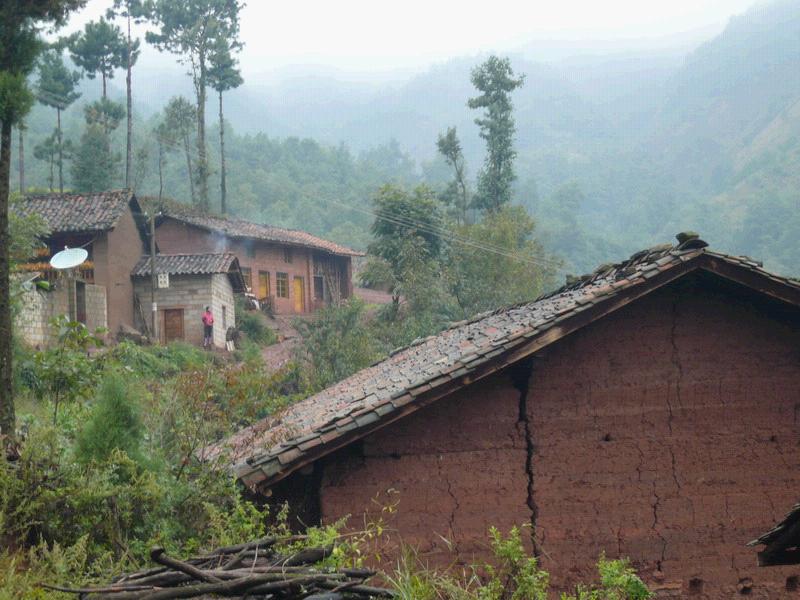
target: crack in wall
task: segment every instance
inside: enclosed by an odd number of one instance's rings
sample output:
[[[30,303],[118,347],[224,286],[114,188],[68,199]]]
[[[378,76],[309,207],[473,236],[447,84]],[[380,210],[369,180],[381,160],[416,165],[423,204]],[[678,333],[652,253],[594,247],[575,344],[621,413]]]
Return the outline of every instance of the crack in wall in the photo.
[[[665,559],[667,545],[667,541],[660,530],[658,513],[660,502],[660,498],[656,490],[656,483],[654,480],[652,484],[653,490],[653,495],[654,501],[652,505],[653,511],[653,522],[650,528],[661,541],[662,548],[661,551],[661,558],[657,562],[658,571],[660,570]]]
[[[525,472],[527,477],[527,494],[526,503],[530,512],[531,537],[533,556],[538,558],[540,554],[539,542],[537,538],[537,526],[538,508],[534,495],[534,477],[533,464],[535,449],[528,408],[528,397],[530,381],[533,373],[533,359],[529,358],[516,366],[512,372],[512,380],[515,387],[520,393],[517,425],[522,427],[526,446]]]
[[[446,484],[448,494],[453,501],[453,507],[449,516],[448,523],[451,538],[448,543],[452,544],[453,550],[458,554],[458,543],[456,539],[454,526],[455,522],[455,518],[460,508],[460,504],[457,497],[453,491],[451,481],[443,472],[440,459],[438,466],[439,476]]]

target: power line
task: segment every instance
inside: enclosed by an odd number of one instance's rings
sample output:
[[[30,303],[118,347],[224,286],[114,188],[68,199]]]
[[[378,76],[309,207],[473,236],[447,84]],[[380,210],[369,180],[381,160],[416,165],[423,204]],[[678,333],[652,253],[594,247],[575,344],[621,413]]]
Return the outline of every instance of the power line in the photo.
[[[501,248],[462,237],[446,229],[430,225],[411,219],[407,220],[397,217],[393,217],[373,211],[324,198],[324,201],[352,210],[364,213],[385,221],[398,225],[407,227],[411,226],[443,238],[448,241],[467,246],[480,250],[496,254],[522,262],[536,266],[550,268],[556,268],[558,263],[544,259],[536,259],[509,252]]]

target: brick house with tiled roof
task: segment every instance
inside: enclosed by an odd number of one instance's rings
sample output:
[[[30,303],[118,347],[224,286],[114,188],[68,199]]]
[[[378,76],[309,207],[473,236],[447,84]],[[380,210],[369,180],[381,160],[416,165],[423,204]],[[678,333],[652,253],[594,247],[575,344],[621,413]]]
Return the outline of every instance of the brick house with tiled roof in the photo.
[[[793,502],[800,482],[800,422],[800,283],[768,272],[752,259],[711,252],[703,241],[689,235],[675,247],[667,245],[640,252],[622,263],[605,266],[538,300],[483,315],[417,343],[319,393],[244,430],[211,451],[230,451],[239,480],[266,499],[290,501],[306,524],[353,515],[355,527],[375,508],[374,497],[396,490],[399,506],[391,526],[429,562],[451,564],[450,543],[464,563],[487,555],[486,534],[488,526],[530,525],[528,543],[561,590],[592,577],[598,555],[629,556],[642,577],[661,595],[729,598],[743,593],[763,598],[783,594],[793,573],[783,567],[759,570],[744,544],[776,521],[775,508]]]
[[[247,285],[259,300],[269,300],[276,314],[304,314],[351,296],[353,292],[352,277],[352,258],[362,253],[302,231],[285,229],[229,217],[196,213],[189,208],[172,202],[161,208],[161,216],[157,221],[156,238],[160,250],[169,253],[192,252],[232,252],[239,260]]]
[[[244,292],[245,286],[237,257],[230,253],[200,253],[188,254],[156,255],[155,260],[156,273],[161,275],[164,285],[156,289],[156,299],[160,342],[183,341],[199,345],[203,342],[203,324],[201,319],[206,307],[210,307],[215,320],[213,331],[213,345],[220,348],[225,347],[227,329],[236,325],[235,304],[235,294]],[[151,297],[151,258],[144,255],[131,271],[135,292],[139,297],[148,301]],[[139,323],[141,331],[149,328],[149,323]]]
[[[38,194],[24,196],[15,206],[23,215],[36,214],[44,220],[50,233],[43,242],[47,246],[28,267],[32,270],[46,272],[51,270],[48,261],[51,256],[65,247],[84,247],[89,253],[88,261],[76,271],[83,282],[105,288],[106,325],[111,335],[115,335],[123,325],[134,326],[134,310],[133,287],[130,275],[131,270],[147,247],[148,237],[140,205],[135,195],[127,190],[112,191],[82,194]],[[82,315],[79,305],[76,314]]]

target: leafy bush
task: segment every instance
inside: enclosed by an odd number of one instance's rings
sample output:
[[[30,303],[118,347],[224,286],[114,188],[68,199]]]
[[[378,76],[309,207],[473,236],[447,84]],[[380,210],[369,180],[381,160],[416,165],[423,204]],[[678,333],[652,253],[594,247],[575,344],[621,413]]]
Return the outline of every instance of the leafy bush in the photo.
[[[241,332],[245,334],[246,339],[261,346],[266,346],[271,345],[277,342],[277,337],[273,329],[268,326],[264,315],[257,311],[249,310],[245,308],[243,303],[239,302],[236,307],[237,327]]]
[[[318,312],[316,319],[308,321],[297,320],[295,324],[302,339],[298,352],[300,360],[310,367],[309,378],[313,389],[322,389],[369,365],[383,355],[372,333],[364,320],[364,303],[357,299],[352,299],[340,305],[324,308]]]

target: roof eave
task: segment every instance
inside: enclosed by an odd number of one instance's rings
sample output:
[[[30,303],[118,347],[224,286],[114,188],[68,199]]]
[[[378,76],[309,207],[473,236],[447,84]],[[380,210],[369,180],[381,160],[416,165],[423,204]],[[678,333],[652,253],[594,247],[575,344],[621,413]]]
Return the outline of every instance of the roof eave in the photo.
[[[568,314],[555,319],[545,327],[537,329],[532,337],[520,336],[508,343],[504,349],[488,352],[493,355],[477,367],[458,377],[450,378],[440,375],[411,389],[404,390],[391,399],[392,410],[368,425],[351,428],[327,442],[282,463],[276,454],[268,460],[249,464],[245,461],[235,466],[236,475],[251,488],[266,489],[307,465],[372,433],[463,387],[488,376],[542,350],[571,333],[692,272],[699,270],[708,271],[800,308],[800,287],[784,278],[769,273],[760,268],[735,263],[727,257],[703,249],[681,255],[682,263],[659,271],[641,282],[599,297],[596,301],[580,306]],[[267,474],[262,467],[271,465]]]

